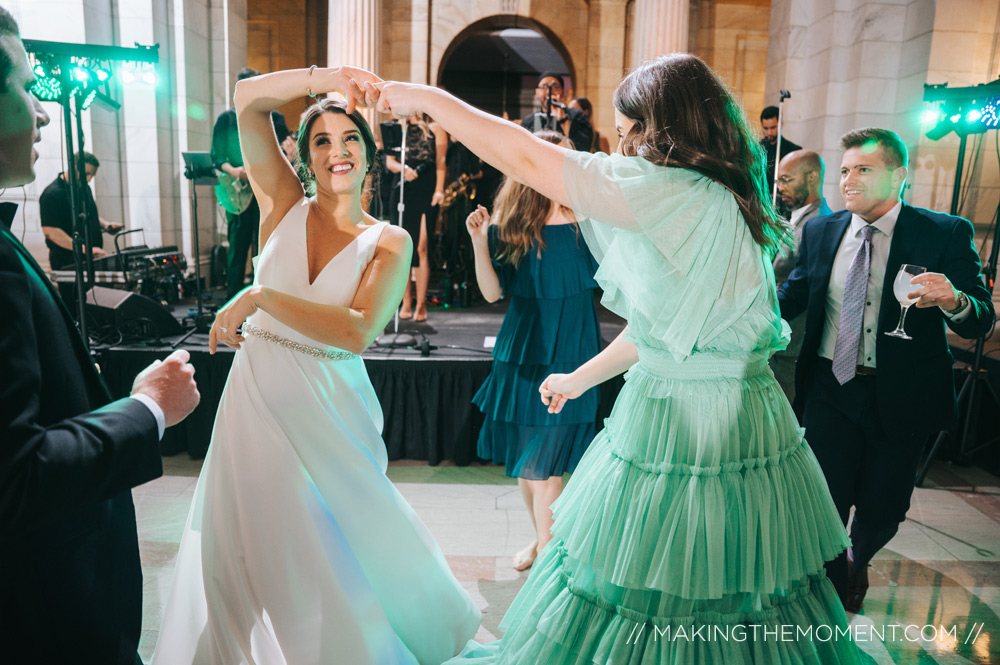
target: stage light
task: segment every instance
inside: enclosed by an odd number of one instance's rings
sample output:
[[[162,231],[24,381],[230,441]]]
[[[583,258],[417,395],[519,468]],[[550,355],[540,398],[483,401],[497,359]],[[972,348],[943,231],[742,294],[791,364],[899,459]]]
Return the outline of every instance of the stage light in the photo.
[[[38,78],[30,90],[40,101],[59,101],[62,94],[62,87],[60,82],[56,79],[52,77],[45,77],[43,78]]]
[[[929,108],[923,111],[921,121],[925,127],[932,127],[941,121],[943,116],[939,108]]]
[[[35,76],[39,78],[43,78],[47,76],[47,73],[43,64],[38,62],[33,69]]]
[[[78,82],[85,86],[91,82],[91,75],[90,71],[81,65],[78,65],[72,68],[72,77]]]
[[[81,110],[87,110],[93,103],[97,96],[98,92],[97,88],[92,88],[89,92],[86,97],[82,100]]]
[[[99,68],[96,70],[96,74],[98,81],[102,83],[106,81],[110,78],[111,74],[109,71],[103,68]]]
[[[962,116],[961,113],[951,115],[949,119],[951,123],[956,123],[960,121]]]
[[[147,84],[151,86],[155,86],[157,82],[157,78],[155,72],[150,70],[143,73],[142,77],[142,81]]]
[[[965,118],[967,123],[974,123],[981,119],[984,114],[978,109],[973,109],[967,113]]]

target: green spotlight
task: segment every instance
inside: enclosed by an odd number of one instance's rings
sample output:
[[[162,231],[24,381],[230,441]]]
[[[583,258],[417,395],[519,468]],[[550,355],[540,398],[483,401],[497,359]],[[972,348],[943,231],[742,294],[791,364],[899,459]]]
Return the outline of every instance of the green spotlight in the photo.
[[[89,91],[86,97],[82,100],[81,110],[87,110],[92,104],[97,97],[98,91],[95,87]]]
[[[966,114],[966,122],[970,123],[974,123],[980,120],[983,116],[982,112],[978,109],[973,109]]]
[[[962,117],[961,113],[960,113],[950,116],[949,120],[953,123],[957,123],[960,121]]]
[[[931,126],[935,125],[943,119],[941,112],[936,108],[929,108],[923,112],[921,121],[924,126]]]
[[[72,76],[76,81],[85,85],[90,83],[91,77],[90,71],[83,66],[77,65],[72,69]]]
[[[45,68],[41,63],[37,63],[34,67],[33,71],[37,78],[45,78],[47,75]]]
[[[96,74],[98,81],[102,83],[106,81],[110,78],[111,74],[109,71],[103,68],[99,68],[96,70]]]
[[[41,101],[59,101],[62,94],[62,88],[58,79],[51,77],[37,79],[30,91]]]

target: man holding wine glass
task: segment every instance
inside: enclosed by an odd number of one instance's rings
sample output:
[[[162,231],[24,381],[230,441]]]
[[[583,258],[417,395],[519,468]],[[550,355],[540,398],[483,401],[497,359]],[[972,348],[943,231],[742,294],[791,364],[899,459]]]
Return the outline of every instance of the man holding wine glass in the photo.
[[[887,129],[867,128],[846,133],[841,139],[842,159],[840,186],[846,210],[809,220],[803,230],[798,263],[778,294],[783,319],[790,320],[805,311],[806,319],[803,345],[796,371],[796,410],[806,430],[806,436],[825,473],[832,496],[846,525],[853,506],[852,548],[827,565],[827,573],[850,612],[860,610],[868,586],[867,562],[891,539],[906,515],[921,453],[928,437],[955,423],[957,410],[952,372],[953,359],[946,338],[946,327],[969,340],[985,334],[995,322],[992,300],[980,277],[980,260],[973,243],[973,226],[965,219],[910,206],[900,199],[907,174],[908,150],[898,135]]]

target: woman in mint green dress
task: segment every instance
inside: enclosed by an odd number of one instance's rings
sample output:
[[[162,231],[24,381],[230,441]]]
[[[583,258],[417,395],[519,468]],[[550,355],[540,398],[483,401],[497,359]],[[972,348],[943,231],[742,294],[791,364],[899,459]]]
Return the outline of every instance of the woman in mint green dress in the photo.
[[[577,153],[540,141],[511,124],[480,112],[437,89],[402,83],[366,84],[367,99],[398,116],[427,111],[454,137],[499,170],[577,212],[586,241],[600,264],[596,279],[605,291],[603,303],[629,320],[627,330],[600,354],[570,374],[548,376],[539,391],[553,413],[589,387],[627,370],[626,383],[604,430],[595,438],[554,508],[553,536],[501,624],[503,640],[486,646],[470,644],[457,661],[512,664],[803,663],[827,665],[870,661],[846,635],[848,618],[822,566],[849,544],[820,469],[766,360],[788,342],[788,327],[779,317],[771,258],[779,243],[780,227],[765,192],[764,161],[740,107],[712,71],[695,56],[673,53],[639,67],[620,84],[613,99],[620,139],[616,155]]]

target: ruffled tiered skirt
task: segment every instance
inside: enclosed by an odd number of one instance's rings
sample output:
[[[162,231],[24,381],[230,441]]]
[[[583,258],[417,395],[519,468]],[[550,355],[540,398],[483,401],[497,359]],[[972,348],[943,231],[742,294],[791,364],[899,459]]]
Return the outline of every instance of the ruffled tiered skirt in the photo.
[[[491,373],[472,400],[486,416],[477,445],[478,457],[505,464],[507,476],[537,480],[573,472],[596,433],[595,421],[599,395],[597,389],[591,389],[577,399],[568,402],[560,414],[549,414],[540,399],[538,388],[550,374],[572,372],[600,351],[601,339],[592,288],[561,298],[537,298],[513,296],[497,339]]]
[[[697,353],[682,364],[640,346],[640,362],[627,374],[625,387],[606,426],[590,446],[565,492],[554,505],[553,540],[534,564],[531,575],[502,622],[503,641],[488,646],[470,645],[459,659],[506,664],[608,663],[618,665],[753,663],[823,664],[870,662],[849,637],[846,613],[822,568],[849,544],[821,471],[764,357],[746,361]]]

